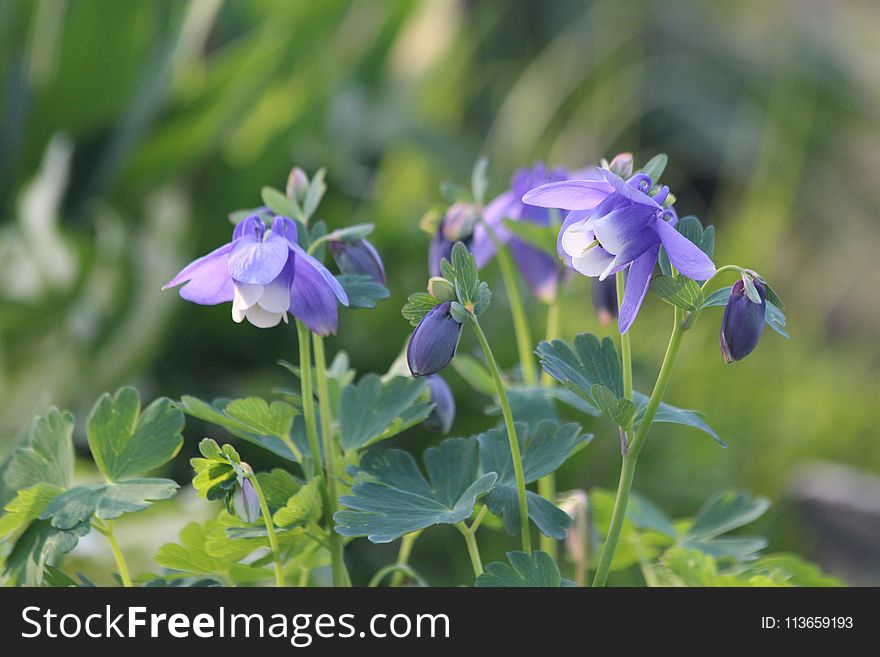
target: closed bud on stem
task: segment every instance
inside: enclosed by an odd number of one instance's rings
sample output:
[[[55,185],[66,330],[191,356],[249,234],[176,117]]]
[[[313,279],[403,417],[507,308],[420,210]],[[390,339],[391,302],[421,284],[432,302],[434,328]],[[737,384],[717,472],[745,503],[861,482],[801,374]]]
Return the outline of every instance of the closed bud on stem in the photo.
[[[428,284],[428,293],[438,300],[442,302],[452,301],[456,299],[453,283],[442,277],[430,277]]]
[[[352,241],[330,241],[330,248],[333,258],[342,274],[358,274],[370,276],[373,280],[385,286],[386,280],[386,275],[383,263],[375,247],[364,238]]]
[[[437,373],[447,366],[454,356],[461,335],[462,327],[452,316],[450,312],[451,302],[445,302],[436,306],[428,312],[415,329],[410,339],[407,349],[407,362],[413,377],[426,376]]]
[[[764,327],[766,311],[766,287],[758,281],[752,281],[760,300],[759,304],[748,297],[743,280],[738,280],[733,286],[726,306],[724,310],[720,335],[720,350],[725,363],[730,363],[743,359],[753,351],[759,342]]]
[[[239,495],[235,497],[234,505],[237,515],[244,521],[248,523],[254,523],[258,521],[260,517],[260,505],[259,498],[253,485],[247,477],[241,480]]]
[[[607,168],[622,178],[628,178],[632,176],[634,167],[634,161],[633,154],[628,152],[618,154],[612,159]]]
[[[591,294],[592,303],[600,325],[605,326],[609,325],[618,315],[618,305],[617,300],[616,281],[612,276],[604,280],[596,279],[592,279]]]
[[[476,207],[472,203],[458,202],[450,206],[443,219],[441,228],[444,238],[450,242],[467,241],[472,235],[480,217]]]
[[[455,419],[456,408],[454,398],[451,390],[444,378],[436,374],[427,377],[431,401],[435,405],[428,417],[422,424],[428,430],[445,434],[449,432]]]
[[[291,171],[289,175],[286,187],[286,193],[288,197],[296,201],[301,205],[304,200],[309,184],[309,179],[305,172],[300,167],[294,167]]]

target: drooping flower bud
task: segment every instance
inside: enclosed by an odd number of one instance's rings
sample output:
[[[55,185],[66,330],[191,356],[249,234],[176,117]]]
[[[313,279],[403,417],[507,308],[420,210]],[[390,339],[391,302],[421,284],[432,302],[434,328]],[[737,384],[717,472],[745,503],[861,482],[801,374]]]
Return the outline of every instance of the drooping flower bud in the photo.
[[[448,384],[442,376],[436,374],[427,377],[431,400],[435,405],[429,416],[422,424],[428,430],[445,434],[449,432],[454,421],[456,409],[453,394]]]
[[[625,152],[618,154],[612,159],[607,168],[622,178],[628,178],[632,176],[634,167],[634,159],[632,153]]]
[[[286,193],[289,198],[296,200],[300,204],[304,201],[306,193],[308,189],[309,183],[308,177],[304,171],[298,167],[294,167],[291,171],[289,175],[286,187]]]
[[[386,285],[386,275],[383,263],[375,247],[365,239],[360,239],[353,241],[330,241],[330,248],[333,258],[342,274],[360,274],[370,276],[374,281]]]
[[[415,376],[426,376],[437,373],[447,366],[455,354],[461,333],[462,327],[452,316],[450,312],[451,302],[446,302],[438,305],[429,311],[417,326],[410,339],[407,350],[407,362],[411,373]]]
[[[609,325],[618,315],[618,306],[617,299],[616,282],[614,278],[609,277],[604,280],[596,279],[592,279],[591,292],[591,299],[600,325],[605,326]]]
[[[723,314],[720,336],[720,348],[723,359],[727,364],[743,359],[753,351],[759,342],[764,327],[766,311],[766,288],[758,281],[754,281],[754,285],[760,298],[760,303],[755,302],[748,297],[743,280],[739,280],[733,286]]]
[[[260,517],[260,507],[259,498],[253,485],[248,478],[241,478],[240,491],[234,501],[234,507],[238,516],[245,522],[250,523],[254,523],[258,521]]]
[[[437,276],[429,278],[428,287],[428,293],[441,302],[451,301],[455,299],[455,289],[451,282],[442,277]]]

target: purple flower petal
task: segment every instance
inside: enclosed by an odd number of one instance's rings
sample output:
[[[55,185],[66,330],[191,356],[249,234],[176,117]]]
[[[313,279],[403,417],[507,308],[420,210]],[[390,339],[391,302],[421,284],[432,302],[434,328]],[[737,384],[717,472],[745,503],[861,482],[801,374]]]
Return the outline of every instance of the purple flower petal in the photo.
[[[285,236],[271,233],[262,240],[252,234],[246,233],[237,240],[228,261],[228,273],[235,280],[243,283],[259,285],[265,285],[271,282],[280,274],[288,259],[289,245]]]
[[[302,248],[297,245],[291,245],[291,249],[297,259],[297,267],[304,263],[307,266],[317,271],[323,279],[325,283],[331,290],[340,303],[345,306],[349,306],[349,301],[345,290],[332,273],[319,261],[307,253]]]
[[[441,269],[440,264],[443,259],[450,260],[453,243],[443,238],[439,230],[431,240],[428,252],[428,265],[429,275],[433,277],[441,276]]]
[[[335,334],[338,326],[338,310],[337,301],[348,306],[348,298],[341,286],[335,278],[321,263],[297,246],[291,248],[292,257],[296,258],[296,265],[290,292],[290,306],[289,311],[315,333],[322,336]]]
[[[528,285],[532,293],[538,300],[548,304],[553,303],[556,297],[559,278],[559,267],[555,259],[544,252],[518,239],[514,238],[510,243],[510,250],[519,271]]]
[[[255,214],[249,216],[238,224],[236,226],[233,233],[233,242],[243,237],[249,236],[257,240],[262,240],[265,230],[265,226],[259,215]]]
[[[530,191],[523,196],[523,202],[529,205],[566,210],[589,210],[594,208],[613,192],[613,188],[607,181],[581,180],[571,180],[545,184]]]
[[[644,241],[643,236],[647,235],[656,242],[656,237],[646,228],[653,215],[655,210],[638,204],[628,204],[596,219],[592,226],[597,239],[607,251],[616,255],[626,252],[632,252],[634,242]],[[647,248],[648,243],[627,260],[631,261]]]
[[[232,301],[234,294],[233,281],[229,275],[227,266],[229,255],[233,247],[233,243],[228,243],[189,264],[161,289],[165,290],[187,282],[185,286],[178,292],[183,299],[202,305],[212,305]]]
[[[650,196],[644,192],[637,189],[609,170],[602,169],[602,173],[605,179],[612,187],[614,191],[632,202],[649,206],[659,210],[660,205]]]
[[[629,329],[635,319],[649,287],[650,280],[658,257],[660,244],[659,243],[646,251],[633,262],[629,270],[626,281],[624,296],[618,319],[619,332],[624,335]]]
[[[698,281],[709,280],[715,273],[716,269],[711,259],[698,247],[676,230],[673,225],[657,217],[652,226],[659,236],[662,242],[670,261],[681,274]]]

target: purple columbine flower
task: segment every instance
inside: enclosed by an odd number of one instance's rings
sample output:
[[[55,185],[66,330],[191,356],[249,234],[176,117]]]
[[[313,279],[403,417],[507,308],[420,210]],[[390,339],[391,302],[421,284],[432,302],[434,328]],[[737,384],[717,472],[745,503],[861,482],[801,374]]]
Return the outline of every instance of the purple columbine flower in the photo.
[[[513,235],[503,222],[504,218],[549,226],[551,221],[551,209],[524,204],[522,200],[524,195],[531,190],[548,183],[568,180],[569,174],[564,168],[547,169],[542,162],[538,162],[531,168],[521,168],[514,173],[511,180],[510,189],[492,200],[484,210],[484,219],[500,243],[509,243],[512,257],[534,296],[541,301],[549,304],[555,301],[560,280],[565,271],[553,257]],[[473,251],[478,267],[482,267],[495,254],[495,245],[485,234],[486,228],[480,224],[475,231]]]
[[[618,319],[620,333],[626,333],[632,324],[644,299],[662,244],[671,262],[682,274],[695,280],[708,280],[716,271],[710,258],[674,228],[678,218],[673,210],[663,206],[670,190],[665,185],[652,196],[648,194],[653,185],[649,176],[640,172],[626,181],[609,170],[597,168],[588,173],[584,179],[550,183],[524,194],[523,201],[529,205],[570,210],[558,235],[557,247],[560,257],[573,269],[585,276],[604,278],[629,268],[625,293]]]
[[[317,260],[308,254],[298,245],[296,224],[288,217],[275,217],[269,231],[257,215],[252,215],[235,227],[232,241],[191,263],[164,286],[163,290],[185,283],[179,295],[186,300],[203,305],[214,305],[232,301],[232,318],[238,324],[245,319],[258,328],[269,328],[287,320],[287,312],[291,313],[318,335],[336,334],[338,320],[337,302],[348,305],[347,295],[335,277]]]
[[[447,366],[454,356],[461,335],[462,327],[452,316],[450,312],[451,301],[437,305],[427,313],[415,329],[410,339],[407,349],[407,363],[412,374],[417,377],[435,374]]]
[[[431,401],[435,404],[428,418],[421,424],[428,430],[445,434],[449,433],[455,418],[456,408],[453,394],[448,384],[438,373],[427,377]]]
[[[745,286],[743,280],[738,280],[733,286],[726,306],[723,313],[720,337],[720,348],[723,359],[728,364],[743,359],[755,349],[761,337],[765,323],[766,307],[766,287],[758,281],[753,282],[760,298],[760,303],[756,303],[749,298],[745,291]]]
[[[385,285],[387,280],[383,262],[377,251],[371,243],[365,239],[360,239],[353,241],[330,241],[330,248],[333,258],[342,274],[358,274],[370,276],[376,282]]]

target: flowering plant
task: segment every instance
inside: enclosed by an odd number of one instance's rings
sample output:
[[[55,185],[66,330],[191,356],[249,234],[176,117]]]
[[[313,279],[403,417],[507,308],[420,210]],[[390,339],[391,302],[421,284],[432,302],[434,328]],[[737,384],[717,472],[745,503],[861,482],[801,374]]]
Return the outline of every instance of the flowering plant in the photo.
[[[157,400],[142,409],[138,393],[130,387],[99,398],[87,420],[88,446],[102,482],[78,484],[73,477],[73,416],[53,408],[38,417],[2,467],[0,534],[8,547],[3,574],[11,584],[89,585],[64,571],[62,559],[93,529],[108,539],[122,585],[350,585],[355,581],[345,546],[362,537],[373,543],[401,542],[396,560],[370,574],[369,585],[427,584],[410,559],[414,543],[436,525],[453,525],[461,534],[476,586],[605,586],[611,572],[638,567],[647,585],[821,585],[835,583],[796,558],[761,554],[767,543],[761,537],[725,535],[759,518],[768,502],[739,492],[714,494],[692,519],[675,520],[632,491],[638,459],[655,422],[693,428],[726,445],[699,413],[663,402],[675,360],[687,334],[710,309],[721,305],[720,352],[727,364],[747,357],[757,346],[766,324],[786,338],[783,304],[764,276],[742,266],[713,264],[715,231],[692,216],[678,217],[675,195],[660,181],[667,159],[658,155],[640,168],[626,153],[595,166],[572,170],[535,165],[515,172],[508,189],[487,202],[486,160],[475,166],[470,191],[457,191],[447,208],[426,217],[422,224],[430,234],[427,289],[410,295],[401,313],[414,329],[396,362],[383,374],[357,375],[342,350],[329,362],[324,341],[338,332],[340,311],[373,308],[389,295],[386,265],[370,240],[371,223],[333,228],[315,217],[326,189],[323,170],[310,177],[295,167],[284,191],[264,187],[260,207],[232,213],[232,240],[183,268],[163,289],[178,288],[181,298],[202,305],[231,304],[232,320],[270,330],[264,339],[284,344],[284,324],[295,324],[298,364],[282,363],[296,383],[267,398]],[[175,496],[180,483],[148,475],[174,458],[182,447],[185,415],[220,429],[228,442],[204,437],[192,462],[192,488],[203,500],[221,502],[207,521],[186,524],[177,542],[163,545],[154,558],[161,572],[132,575],[114,529],[114,520]],[[594,439],[585,424],[603,436],[610,424],[620,444],[621,472],[617,493],[556,490],[555,472]],[[671,306],[672,332],[650,395],[634,390],[631,333],[649,291]],[[392,449],[382,443],[418,425],[444,435],[455,428],[456,404],[442,373],[450,364],[476,392],[492,400],[484,430],[476,435],[443,439],[423,451],[421,466],[404,438]],[[591,278],[598,324],[617,316],[619,340],[582,333],[569,342],[559,338],[560,292],[579,276]],[[519,353],[518,368],[503,368],[495,356],[496,337],[485,332],[481,319],[495,309],[487,273],[498,262]],[[478,537],[491,532],[519,537],[506,560],[484,565]],[[534,344],[520,277],[547,315],[546,339]],[[459,353],[461,340],[475,338],[479,354]],[[273,461],[268,470],[257,469],[242,457]],[[731,287],[717,287],[726,275],[737,276]]]

